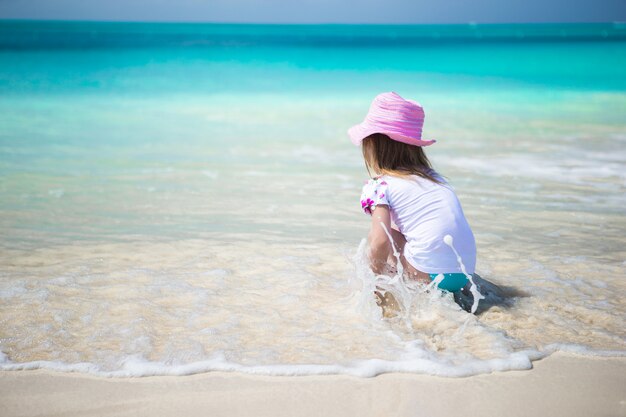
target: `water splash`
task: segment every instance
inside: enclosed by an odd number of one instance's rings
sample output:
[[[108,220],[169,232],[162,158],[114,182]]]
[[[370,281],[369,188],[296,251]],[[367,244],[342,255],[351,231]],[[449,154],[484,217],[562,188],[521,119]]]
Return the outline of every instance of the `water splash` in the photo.
[[[471,309],[471,313],[474,314],[478,307],[479,301],[486,298],[479,292],[477,284],[476,286],[472,275],[468,274],[461,257],[453,244],[454,240],[451,235],[448,234],[443,237],[444,242],[453,250],[463,273],[467,276],[471,284],[470,291],[473,297],[473,304]],[[403,267],[400,258],[400,253],[397,251],[394,239],[384,223],[380,221],[380,224],[388,238],[391,244],[394,257],[396,258],[397,272],[392,279],[393,283],[402,282],[403,272]],[[438,287],[438,284],[445,278],[443,274],[439,274],[425,287],[429,290]],[[407,286],[403,286],[403,295],[406,295],[409,302],[412,298],[407,290]]]
[[[441,274],[436,275],[436,276],[429,285],[428,287],[430,288],[434,288],[438,287],[439,283],[441,283],[445,277],[444,275],[440,273]]]
[[[474,314],[478,307],[479,301],[485,298],[480,292],[476,284],[475,283],[472,275],[468,274],[462,259],[453,244],[454,241],[452,236],[448,234],[449,235],[444,236],[444,241],[454,252],[456,256],[457,261],[459,264],[463,273],[467,276],[471,284],[470,291],[473,297],[473,304],[471,309],[471,313]]]
[[[400,254],[397,249],[396,246],[395,242],[391,234],[384,223],[380,221],[380,224],[388,238],[390,242],[392,248],[392,252],[396,260],[397,270],[398,272],[395,277],[402,276],[403,270],[403,266],[400,259]]]
[[[411,328],[410,318],[412,309],[414,302],[414,297],[415,289],[404,278],[404,268],[400,258],[401,254],[398,251],[394,239],[384,223],[380,221],[380,224],[388,238],[392,248],[392,253],[396,260],[396,272],[390,279],[385,275],[377,275],[378,286],[391,293],[399,304],[397,307],[403,307],[403,313],[401,316],[405,323],[407,328]]]

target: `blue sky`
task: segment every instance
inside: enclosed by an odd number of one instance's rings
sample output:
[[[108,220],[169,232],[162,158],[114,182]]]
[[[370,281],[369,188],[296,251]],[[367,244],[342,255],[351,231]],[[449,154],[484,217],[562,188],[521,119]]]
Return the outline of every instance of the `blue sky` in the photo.
[[[0,18],[82,20],[165,21],[216,22],[303,23],[465,23],[571,22],[606,22],[626,20],[626,0],[370,0],[348,1],[326,0],[0,0]]]

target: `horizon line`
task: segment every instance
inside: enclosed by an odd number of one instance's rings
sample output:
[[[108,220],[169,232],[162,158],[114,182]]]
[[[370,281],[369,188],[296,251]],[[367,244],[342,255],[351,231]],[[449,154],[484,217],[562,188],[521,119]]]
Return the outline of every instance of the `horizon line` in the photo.
[[[623,25],[626,30],[626,21],[611,21],[589,22],[582,21],[570,22],[475,22],[477,21],[446,23],[376,23],[367,22],[351,23],[329,22],[256,22],[234,21],[199,21],[195,20],[191,21],[185,20],[178,21],[150,20],[133,20],[85,19],[62,19],[0,18],[0,22],[31,22],[86,23],[125,23],[148,24],[182,24],[247,25],[288,26],[399,26],[438,26],[447,25],[470,26],[524,25],[570,25],[593,24],[615,25],[619,29]]]

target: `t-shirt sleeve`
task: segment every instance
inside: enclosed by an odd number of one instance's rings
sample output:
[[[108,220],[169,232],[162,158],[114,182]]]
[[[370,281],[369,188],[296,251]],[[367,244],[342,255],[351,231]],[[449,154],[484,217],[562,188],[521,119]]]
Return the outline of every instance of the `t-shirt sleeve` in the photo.
[[[365,213],[371,215],[374,208],[378,205],[389,205],[387,197],[387,188],[388,184],[384,180],[378,179],[370,179],[363,187],[360,201],[361,203],[361,207]]]

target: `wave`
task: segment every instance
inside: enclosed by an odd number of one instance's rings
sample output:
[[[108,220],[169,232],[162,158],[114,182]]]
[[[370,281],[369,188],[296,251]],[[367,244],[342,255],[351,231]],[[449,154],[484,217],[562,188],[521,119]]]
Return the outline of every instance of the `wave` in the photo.
[[[626,357],[626,351],[614,351],[592,350],[580,345],[556,344],[547,347],[543,350],[529,350],[516,352],[505,358],[466,361],[463,365],[453,365],[417,357],[403,360],[393,361],[378,359],[359,360],[349,364],[281,364],[249,366],[228,361],[222,354],[218,353],[206,360],[183,364],[148,361],[140,355],[129,356],[123,359],[116,370],[105,370],[98,364],[85,362],[77,363],[66,363],[58,361],[34,361],[22,363],[11,362],[0,351],[0,370],[7,371],[30,370],[41,369],[60,372],[70,372],[117,378],[124,377],[168,376],[179,376],[218,371],[223,372],[240,372],[250,374],[276,376],[345,375],[360,377],[372,377],[386,373],[403,373],[424,374],[443,377],[464,377],[495,372],[532,369],[532,361],[540,360],[556,352],[560,352],[595,357]]]

